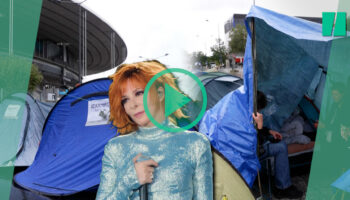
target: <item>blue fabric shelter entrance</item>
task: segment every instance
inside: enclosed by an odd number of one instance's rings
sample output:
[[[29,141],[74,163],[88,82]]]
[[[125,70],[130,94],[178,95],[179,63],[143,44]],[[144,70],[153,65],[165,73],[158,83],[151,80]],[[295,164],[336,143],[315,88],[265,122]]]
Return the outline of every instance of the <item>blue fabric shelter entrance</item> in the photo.
[[[269,102],[268,107],[263,110],[264,122],[270,129],[279,130],[284,121],[287,119],[302,99],[304,95],[308,95],[310,99],[314,101],[318,108],[320,108],[325,78],[325,73],[321,73],[327,71],[327,67],[331,44],[331,37],[322,37],[322,25],[297,18],[283,15],[264,9],[257,7],[253,7],[251,13],[247,15],[248,20],[255,16],[257,64],[258,89],[262,91],[267,95]]]
[[[16,175],[14,179],[16,183],[25,188],[30,190],[34,190],[43,194],[56,195],[69,195],[92,187],[98,185],[100,181],[101,161],[103,154],[105,144],[116,134],[116,129],[110,124],[105,123],[109,113],[108,93],[111,80],[107,79],[99,79],[84,84],[71,91],[56,104],[48,116],[43,130],[43,134],[41,142],[33,164],[25,171]]]
[[[288,118],[307,92],[311,93],[314,101],[319,103],[322,96],[322,80],[322,70],[326,72],[330,50],[332,37],[322,37],[322,25],[301,19],[280,14],[257,6],[253,6],[246,18],[246,25],[248,33],[245,54],[243,71],[244,75],[244,87],[229,93],[212,108],[206,112],[200,124],[199,131],[206,134],[209,138],[213,147],[223,154],[240,172],[248,184],[252,186],[260,166],[256,151],[257,137],[252,121],[253,103],[253,80],[252,57],[251,31],[248,24],[254,17],[256,34],[256,58],[258,82],[258,89],[262,91],[268,96],[269,106],[263,111],[265,124],[272,129],[279,130],[284,120]]]

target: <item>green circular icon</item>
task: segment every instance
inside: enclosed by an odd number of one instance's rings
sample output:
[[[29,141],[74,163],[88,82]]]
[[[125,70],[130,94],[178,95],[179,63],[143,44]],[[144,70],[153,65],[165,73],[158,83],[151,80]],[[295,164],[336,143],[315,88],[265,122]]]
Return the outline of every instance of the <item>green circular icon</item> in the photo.
[[[200,121],[206,110],[207,102],[207,96],[205,88],[199,78],[192,73],[184,69],[178,68],[169,68],[171,69],[166,69],[156,74],[147,84],[144,92],[143,99],[144,109],[147,116],[153,124],[159,128],[169,132],[178,132],[182,131],[187,130],[193,127]],[[153,83],[160,77],[165,74],[169,73],[173,73],[175,72],[182,73],[186,75],[191,77],[196,82],[200,89],[203,97],[201,110],[200,111],[197,117],[189,124],[183,127],[173,128],[160,123],[153,117],[147,105],[147,97],[150,89]],[[188,102],[188,98],[186,97],[181,98],[181,95],[177,94],[176,93],[175,89],[171,89],[172,87],[167,85],[163,86],[165,87],[165,96],[168,89],[172,94],[170,99],[169,97],[168,99],[174,100],[172,99],[179,99],[183,102],[178,105],[186,104]],[[165,105],[165,113],[172,113],[171,111],[176,110],[176,108]],[[167,99],[166,95],[165,98],[165,104],[167,104]],[[167,111],[168,106],[170,111]]]

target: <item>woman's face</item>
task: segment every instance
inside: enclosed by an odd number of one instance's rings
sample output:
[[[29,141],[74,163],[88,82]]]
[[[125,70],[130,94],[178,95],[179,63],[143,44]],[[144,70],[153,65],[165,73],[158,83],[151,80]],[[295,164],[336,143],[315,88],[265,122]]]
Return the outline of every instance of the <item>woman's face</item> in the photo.
[[[128,115],[138,126],[145,127],[149,127],[154,126],[147,116],[144,110],[143,101],[144,87],[140,86],[140,84],[135,84],[131,81],[129,79],[126,83],[126,86],[123,94],[122,95],[122,106],[123,104],[125,110]],[[162,118],[164,115],[164,111],[157,109],[157,106],[149,103],[148,107],[152,115],[158,122],[164,120],[164,117]],[[147,98],[148,102],[150,102],[150,91]]]

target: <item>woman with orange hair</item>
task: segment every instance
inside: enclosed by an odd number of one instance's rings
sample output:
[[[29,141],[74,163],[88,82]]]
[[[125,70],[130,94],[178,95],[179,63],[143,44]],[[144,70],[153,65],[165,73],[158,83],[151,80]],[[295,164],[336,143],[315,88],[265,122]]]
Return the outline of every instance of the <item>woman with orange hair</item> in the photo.
[[[125,64],[119,67],[115,74],[110,77],[114,80],[109,89],[110,107],[110,119],[117,128],[121,135],[111,139],[105,147],[102,165],[101,180],[96,199],[140,199],[139,189],[141,185],[148,184],[148,199],[192,199],[205,200],[213,199],[212,166],[212,156],[209,141],[204,135],[194,131],[168,132],[153,125],[145,112],[143,102],[143,94],[146,86],[153,76],[167,68],[157,61],[148,61],[129,64]],[[165,84],[167,84],[180,92],[176,84],[175,78],[171,73],[167,73],[156,80],[150,89],[147,99],[147,105],[150,112],[157,122],[169,127],[176,128],[176,119],[186,117],[179,108],[171,115],[165,118],[164,111],[165,98],[164,93]]]

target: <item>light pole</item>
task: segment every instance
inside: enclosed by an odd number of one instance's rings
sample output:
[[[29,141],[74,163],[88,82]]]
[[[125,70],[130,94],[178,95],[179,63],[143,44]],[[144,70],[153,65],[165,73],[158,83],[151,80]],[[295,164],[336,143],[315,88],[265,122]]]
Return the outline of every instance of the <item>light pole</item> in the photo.
[[[168,56],[169,54],[170,53],[165,53],[165,54],[151,59],[143,57],[144,56],[139,56],[139,58],[147,60],[156,60],[162,57]]]
[[[159,56],[153,59],[158,59],[162,57],[168,56],[169,54],[170,53],[166,53],[163,55]]]
[[[206,41],[205,46],[206,54],[208,54],[207,42],[209,41]],[[213,35],[210,33],[209,32],[208,30],[207,30],[209,34],[210,34],[212,35],[209,36],[209,40]],[[208,19],[205,19],[205,22],[210,23]],[[210,43],[209,42],[209,44],[210,44]]]
[[[220,30],[220,25],[221,24],[217,23],[218,33],[217,31],[218,35],[218,42],[217,40],[218,45],[219,59],[220,66],[223,62],[223,58],[221,54],[221,53],[225,53],[223,52],[221,52],[221,45]],[[209,23],[210,22],[209,19],[205,19],[205,21]]]

